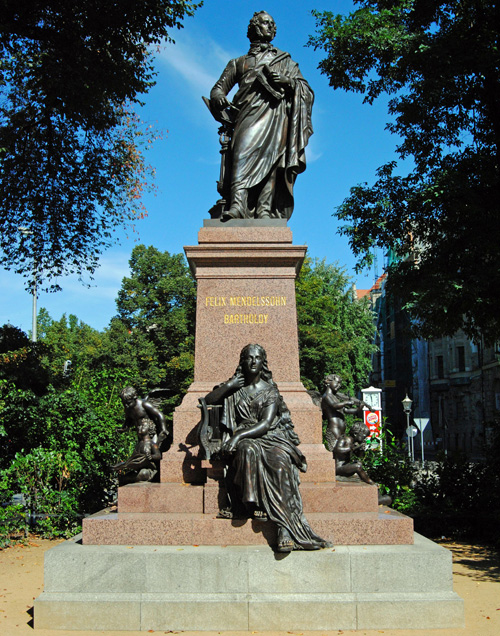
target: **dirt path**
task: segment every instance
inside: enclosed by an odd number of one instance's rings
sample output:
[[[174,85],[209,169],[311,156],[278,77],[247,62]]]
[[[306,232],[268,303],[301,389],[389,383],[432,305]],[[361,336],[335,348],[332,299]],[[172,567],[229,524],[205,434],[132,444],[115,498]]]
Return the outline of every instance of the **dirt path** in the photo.
[[[500,636],[500,555],[485,548],[455,543],[443,544],[454,552],[454,589],[465,601],[466,628],[458,630],[375,630],[315,632],[279,632],[280,636],[294,635],[299,636],[323,636],[338,635],[377,636],[381,634],[389,636]],[[44,552],[54,546],[56,542],[34,539],[26,546],[16,546],[0,552],[0,635],[6,636],[95,636],[99,634],[107,636],[143,636],[145,632],[103,632],[40,630],[33,631],[32,611],[33,601],[43,590],[43,558]],[[182,632],[186,636],[197,633],[201,636],[213,636],[217,634],[228,635],[232,632]],[[180,633],[160,631],[156,634]],[[259,632],[269,636],[271,632]]]

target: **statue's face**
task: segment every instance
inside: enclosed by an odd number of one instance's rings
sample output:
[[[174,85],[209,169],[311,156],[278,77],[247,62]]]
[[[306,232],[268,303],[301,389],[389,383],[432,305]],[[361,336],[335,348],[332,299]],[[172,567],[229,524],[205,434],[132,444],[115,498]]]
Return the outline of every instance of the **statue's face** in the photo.
[[[360,443],[364,441],[366,437],[365,431],[355,430],[350,432],[353,438],[356,442]]]
[[[260,374],[263,368],[263,357],[259,349],[255,347],[250,347],[247,351],[245,356],[242,362],[242,370],[245,375],[249,374],[252,375]]]
[[[132,407],[135,403],[136,402],[136,398],[132,396],[128,395],[124,397],[122,397],[122,401],[124,405],[124,407],[128,408]]]
[[[273,39],[274,27],[274,20],[268,13],[263,13],[258,16],[259,29],[261,34],[261,39],[265,42],[269,42]]]
[[[326,383],[329,387],[330,386],[331,390],[335,392],[336,391],[340,388],[341,384],[341,379],[337,376],[332,376],[334,377],[327,378]]]

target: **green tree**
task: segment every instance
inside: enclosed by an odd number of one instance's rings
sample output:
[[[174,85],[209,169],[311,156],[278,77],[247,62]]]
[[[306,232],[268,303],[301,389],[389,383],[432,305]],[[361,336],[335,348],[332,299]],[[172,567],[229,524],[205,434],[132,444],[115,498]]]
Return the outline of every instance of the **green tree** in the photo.
[[[67,372],[70,375],[92,367],[93,360],[99,355],[103,344],[103,335],[71,314],[67,317],[65,313],[59,320],[53,320],[45,308],[41,308],[37,317],[39,341],[46,345],[47,354],[44,358],[45,365],[50,369],[54,382],[63,377],[66,360],[72,362]]]
[[[97,363],[109,368],[128,369],[131,383],[144,395],[152,388],[161,387],[170,389],[172,393],[167,402],[167,414],[179,403],[192,380],[194,367],[194,333],[196,298],[196,287],[182,254],[172,254],[162,252],[151,246],[138,245],[133,249],[130,261],[131,276],[124,278],[117,299],[118,315],[112,321],[105,335],[102,354]]]
[[[137,0],[132,3],[107,0],[81,0],[77,2],[62,0],[3,0],[0,34],[0,206],[1,264],[31,278],[34,270],[39,283],[67,273],[93,272],[103,250],[113,242],[113,230],[144,214],[140,201],[142,189],[147,188],[152,171],[145,163],[142,148],[151,138],[151,130],[141,126],[133,110],[140,96],[154,85],[152,46],[167,38],[171,29],[180,28],[184,17],[192,15],[199,5],[191,0]],[[19,226],[28,227],[32,234],[20,236]]]
[[[343,378],[343,390],[357,391],[366,383],[371,367],[371,354],[377,349],[373,343],[374,333],[373,314],[366,299],[357,300],[352,288],[352,284],[344,269],[337,265],[328,264],[323,260],[306,259],[296,283],[297,315],[298,323],[300,360],[302,380],[307,389],[323,388],[323,380],[326,375],[337,372]]]
[[[500,220],[500,55],[498,43],[500,5],[484,0],[355,0],[358,9],[347,16],[316,12],[317,34],[309,43],[327,53],[319,67],[328,77],[332,87],[361,93],[368,104],[385,93],[390,96],[388,111],[392,117],[387,129],[399,136],[398,155],[412,165],[406,176],[394,161],[379,168],[377,180],[373,186],[357,185],[337,211],[337,216],[347,223],[342,227],[361,266],[370,262],[372,247],[393,248],[397,258],[390,270],[388,285],[405,303],[422,336],[452,335],[460,326],[473,338],[481,334],[490,342],[500,336],[498,293],[500,274],[497,261]]]

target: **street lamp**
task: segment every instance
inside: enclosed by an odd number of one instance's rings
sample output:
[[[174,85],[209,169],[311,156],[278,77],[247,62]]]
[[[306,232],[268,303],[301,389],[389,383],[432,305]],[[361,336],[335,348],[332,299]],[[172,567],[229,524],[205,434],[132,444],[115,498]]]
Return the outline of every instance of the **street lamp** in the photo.
[[[37,275],[36,277],[37,271],[36,262],[34,259],[33,272],[32,295],[33,295],[32,308],[32,336],[31,338],[32,342],[37,342]],[[18,227],[19,230],[23,237],[27,237],[32,235],[35,233],[27,227]]]
[[[409,421],[411,409],[412,401],[406,393],[406,397],[402,401],[403,409],[406,414],[407,420],[407,430],[406,430],[408,438],[408,455],[411,460],[412,454],[410,447],[410,443],[413,447],[413,437],[410,437],[410,421]],[[410,441],[411,438],[411,443]]]

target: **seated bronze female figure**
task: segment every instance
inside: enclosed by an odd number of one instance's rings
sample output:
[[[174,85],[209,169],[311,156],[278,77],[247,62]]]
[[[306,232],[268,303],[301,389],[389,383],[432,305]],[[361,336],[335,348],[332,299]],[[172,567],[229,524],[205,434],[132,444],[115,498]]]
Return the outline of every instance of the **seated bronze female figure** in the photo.
[[[261,345],[249,344],[240,353],[240,362],[233,377],[213,390],[205,399],[207,404],[223,404],[223,411],[221,424],[226,432],[223,448],[228,462],[226,481],[231,507],[226,516],[244,516],[271,520],[278,525],[278,552],[288,552],[295,549],[312,550],[332,546],[312,531],[304,515],[299,486],[299,471],[306,472],[306,460],[298,447],[300,441],[293,427],[289,412],[268,369],[266,353]]]

